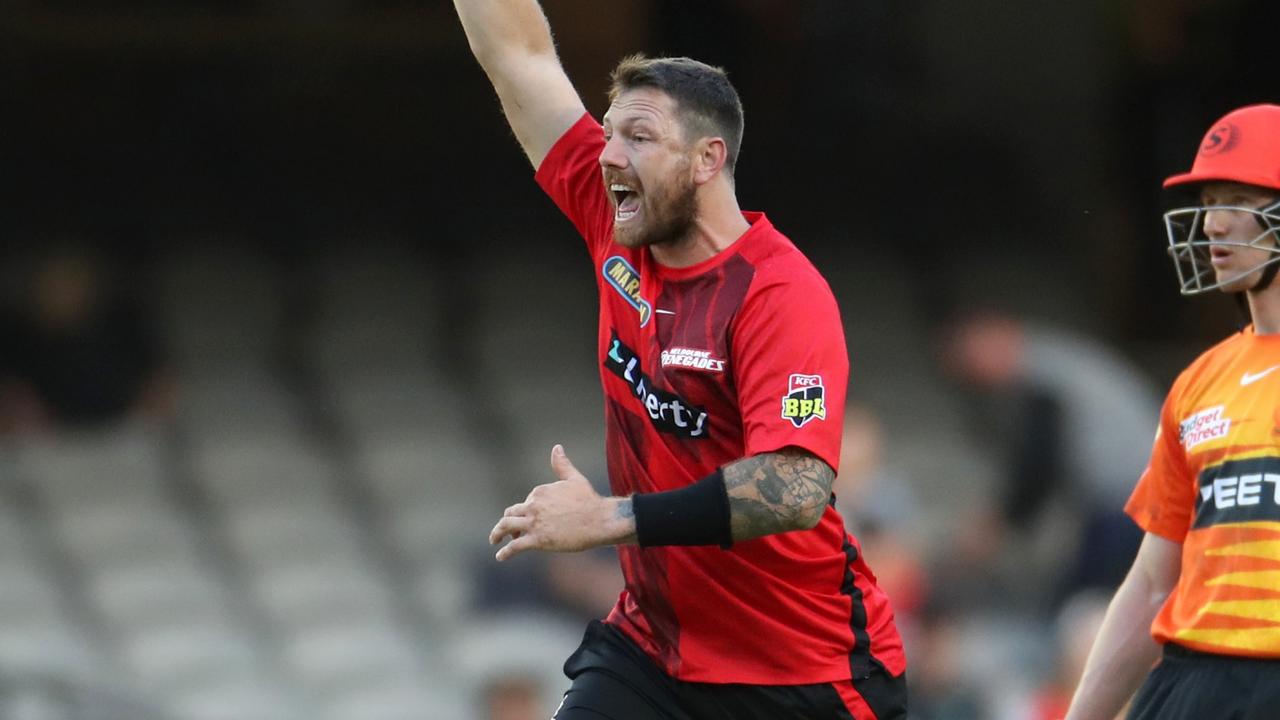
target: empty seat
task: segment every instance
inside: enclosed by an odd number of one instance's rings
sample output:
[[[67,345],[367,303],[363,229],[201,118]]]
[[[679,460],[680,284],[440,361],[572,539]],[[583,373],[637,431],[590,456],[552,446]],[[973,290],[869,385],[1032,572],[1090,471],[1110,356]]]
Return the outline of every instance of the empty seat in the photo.
[[[370,375],[334,375],[325,380],[323,397],[329,413],[358,443],[387,433],[426,433],[474,426],[479,408],[474,397],[464,389],[460,391],[431,371],[421,369],[413,371],[380,372]]]
[[[30,520],[22,515],[16,507],[0,494],[0,566],[11,564],[24,565],[40,562],[34,547],[35,542],[28,524]]]
[[[239,561],[253,568],[272,569],[287,566],[304,566],[336,559],[364,561],[365,551],[354,523],[340,509],[312,503],[301,503],[295,506],[257,505],[237,509],[225,517],[225,528],[235,555]]]
[[[427,433],[390,433],[374,438],[355,448],[357,471],[378,500],[394,506],[419,501],[464,512],[479,507],[487,510],[492,507],[496,478],[492,457],[462,429]]]
[[[214,679],[237,676],[260,668],[261,654],[252,637],[234,623],[226,621],[205,622],[143,627],[120,639],[120,652],[128,668],[142,687],[154,689],[196,686]]]
[[[199,246],[187,245],[160,262],[158,276],[163,330],[169,347],[180,368],[187,370],[214,367],[236,367],[265,363],[276,353],[283,311],[282,296],[275,267],[261,254],[212,240]]]
[[[44,501],[59,506],[90,505],[106,500],[146,501],[161,497],[165,493],[166,473],[162,446],[158,436],[141,428],[125,427],[105,431],[68,434],[20,445],[15,455],[15,471],[36,490]]]
[[[346,622],[334,625],[310,626],[299,630],[297,634],[285,641],[282,653],[288,667],[297,678],[314,692],[332,693],[368,682],[372,679],[413,681],[421,679],[424,666],[420,653],[404,629],[390,622],[372,620],[364,622]]]
[[[384,315],[369,317],[349,317],[323,318],[311,329],[307,338],[307,357],[323,378],[378,376],[383,373],[427,372],[432,366],[434,341],[423,322],[416,319]]]
[[[315,258],[313,279],[320,316],[327,317],[377,318],[389,316],[403,319],[434,318],[434,277],[410,243],[384,239],[370,243],[349,244],[323,249]]]
[[[411,584],[411,592],[416,606],[429,623],[441,628],[447,628],[463,615],[473,597],[475,591],[474,568],[472,564],[473,553],[455,553],[451,556],[440,553],[431,555],[418,566]],[[477,552],[473,555],[487,562],[490,556],[487,550],[482,554]],[[419,557],[428,554],[419,552]]]
[[[145,626],[161,626],[205,622],[228,618],[232,613],[230,598],[226,588],[212,572],[202,567],[166,564],[144,565],[86,573],[84,577],[85,592],[90,603],[114,630],[130,632]]]
[[[252,596],[270,619],[285,631],[304,626],[322,624],[340,624],[344,622],[363,622],[376,617],[385,618],[391,615],[394,602],[389,586],[375,568],[337,559],[304,565],[268,570],[253,577],[250,582]]]
[[[464,684],[445,684],[438,678],[393,678],[389,680],[375,678],[356,687],[346,687],[340,692],[323,695],[320,703],[324,709],[322,717],[326,720],[454,720],[458,718],[481,717],[472,710]],[[548,706],[549,713],[554,706]]]
[[[224,506],[238,508],[259,504],[284,505],[327,503],[333,501],[333,464],[317,450],[308,445],[270,436],[241,436],[216,438],[196,438],[191,451],[193,476],[210,497]]]
[[[194,684],[190,687],[165,693],[170,697],[169,706],[176,720],[302,720],[316,717],[316,710],[294,694],[279,681],[264,680],[260,674],[250,677],[233,677],[211,679]]]
[[[66,623],[63,590],[55,581],[47,566],[32,559],[11,557],[0,561],[0,625],[19,627],[27,625],[50,626]]]
[[[179,396],[179,416],[184,426],[196,437],[272,437],[288,441],[300,441],[305,435],[301,421],[302,416],[298,400],[282,381],[261,365],[228,372],[184,376]]]
[[[34,673],[45,673],[63,677],[86,677],[100,671],[102,664],[90,638],[79,624],[61,618],[49,617],[38,620],[29,616],[22,624],[0,623],[0,666],[11,674]]]
[[[444,435],[414,436],[383,436],[357,449],[357,469],[378,504],[379,516],[390,543],[402,553],[418,561],[455,552],[459,547],[471,547],[481,542],[505,506],[501,501],[490,457],[458,433]]]
[[[146,564],[162,566],[191,566],[201,561],[196,538],[187,516],[172,505],[160,502],[137,503],[133,502],[113,503],[73,508],[51,514],[50,520],[61,546],[81,567],[98,569],[117,568]]]
[[[444,654],[458,674],[478,684],[486,678],[504,675],[528,676],[535,679],[548,689],[549,699],[568,685],[561,671],[565,657],[569,656],[581,641],[583,628],[580,623],[567,621],[559,616],[536,613],[519,613],[496,618],[476,618],[458,627],[451,645]]]

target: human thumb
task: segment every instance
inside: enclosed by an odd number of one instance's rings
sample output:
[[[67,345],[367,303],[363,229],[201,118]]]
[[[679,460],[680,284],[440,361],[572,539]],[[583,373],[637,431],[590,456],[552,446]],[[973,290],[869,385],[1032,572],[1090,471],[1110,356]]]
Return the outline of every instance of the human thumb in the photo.
[[[564,480],[578,473],[576,469],[567,456],[562,445],[556,444],[552,449],[550,463],[553,471],[559,480]]]

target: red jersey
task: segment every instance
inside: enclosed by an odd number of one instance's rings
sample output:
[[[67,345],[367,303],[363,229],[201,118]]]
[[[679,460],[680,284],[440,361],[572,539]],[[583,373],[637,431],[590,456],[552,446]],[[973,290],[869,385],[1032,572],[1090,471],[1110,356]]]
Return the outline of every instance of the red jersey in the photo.
[[[730,247],[695,266],[676,269],[658,265],[647,248],[628,249],[613,243],[613,211],[597,160],[604,146],[602,127],[586,114],[554,146],[537,171],[537,181],[584,236],[594,264],[600,297],[599,354],[606,409],[606,448],[611,492],[620,496],[681,488],[740,458],[797,446],[838,467],[848,363],[841,322],[831,289],[806,258],[761,213],[743,213],[751,228]],[[626,587],[607,621],[629,636],[672,677],[699,683],[805,684],[862,678],[876,662],[896,676],[905,670],[905,658],[890,606],[835,509],[829,505],[817,527],[736,543],[728,552],[717,547],[618,547]]]
[[[1165,402],[1151,460],[1125,509],[1143,529],[1183,545],[1179,580],[1152,625],[1153,636],[1161,643],[1172,641],[1206,653],[1280,659],[1280,335],[1255,335],[1252,326],[1212,348],[1190,365],[1176,380]]]

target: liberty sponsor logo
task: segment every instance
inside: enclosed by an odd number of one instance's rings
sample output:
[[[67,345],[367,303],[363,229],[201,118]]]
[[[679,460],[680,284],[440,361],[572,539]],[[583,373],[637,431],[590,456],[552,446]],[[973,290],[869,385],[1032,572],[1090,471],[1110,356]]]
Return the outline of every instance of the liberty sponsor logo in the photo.
[[[685,368],[715,372],[723,372],[726,361],[712,357],[710,351],[707,351],[678,347],[661,351],[661,367],[674,367]]]
[[[602,266],[602,274],[606,280],[639,314],[641,328],[646,326],[652,314],[652,305],[641,296],[641,276],[627,260],[620,256],[612,256],[605,260]]]
[[[1196,413],[1180,423],[1179,440],[1186,450],[1190,450],[1200,444],[1225,437],[1229,432],[1232,419],[1223,417],[1225,406],[1219,405]]]
[[[782,418],[791,421],[798,428],[815,419],[825,419],[824,386],[820,375],[791,374],[789,379],[788,392],[782,399]]]
[[[640,401],[655,428],[660,431],[692,439],[702,439],[708,437],[708,413],[702,408],[688,402],[676,395],[654,387],[653,381],[645,374],[640,366],[640,358],[613,333],[604,363],[608,370],[625,381]]]
[[[1194,527],[1198,528],[1227,523],[1280,520],[1280,457],[1262,457],[1243,460],[1229,461],[1205,470],[1200,475]]]

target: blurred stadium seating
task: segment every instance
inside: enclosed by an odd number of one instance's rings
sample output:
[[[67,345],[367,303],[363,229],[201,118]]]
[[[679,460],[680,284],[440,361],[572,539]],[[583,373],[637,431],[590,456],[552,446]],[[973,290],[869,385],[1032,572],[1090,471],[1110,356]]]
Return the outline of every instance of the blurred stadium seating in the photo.
[[[549,445],[562,441],[592,478],[603,481],[601,406],[593,356],[595,299],[584,261],[568,253],[505,255],[468,280],[487,291],[466,322],[475,324],[468,344],[454,341],[438,311],[436,277],[419,253],[393,242],[321,252],[308,264],[291,268],[236,244],[180,244],[150,268],[165,345],[175,364],[180,399],[172,425],[142,423],[5,441],[0,456],[0,672],[17,677],[73,678],[78,687],[104,687],[153,704],[159,716],[192,720],[323,717],[345,720],[476,717],[477,691],[500,673],[534,673],[554,703],[559,664],[575,644],[582,625],[552,612],[495,618],[473,612],[477,563],[490,562],[484,535],[503,507],[546,478]],[[856,386],[865,401],[884,416],[895,447],[913,448],[927,438],[930,452],[906,452],[908,476],[930,479],[922,492],[974,494],[991,464],[965,442],[954,400],[919,351],[928,342],[907,298],[892,300],[902,274],[887,257],[873,273],[852,272],[832,280],[846,307]]]

